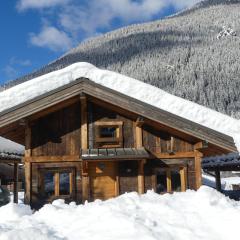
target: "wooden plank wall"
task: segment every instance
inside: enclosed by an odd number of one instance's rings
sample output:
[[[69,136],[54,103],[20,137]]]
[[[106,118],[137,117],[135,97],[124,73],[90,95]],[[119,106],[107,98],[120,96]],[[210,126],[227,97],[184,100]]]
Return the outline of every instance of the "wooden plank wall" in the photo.
[[[144,125],[143,128],[143,144],[146,148],[158,153],[177,152],[190,152],[194,150],[194,148],[193,144],[189,143],[188,142],[178,138],[179,137],[172,136],[166,132],[156,130],[149,126]]]
[[[81,134],[80,125],[80,103],[76,101],[76,103],[55,112],[51,113],[44,117],[39,118],[32,123],[32,156],[53,156],[72,155],[76,155],[80,154],[80,138]]]

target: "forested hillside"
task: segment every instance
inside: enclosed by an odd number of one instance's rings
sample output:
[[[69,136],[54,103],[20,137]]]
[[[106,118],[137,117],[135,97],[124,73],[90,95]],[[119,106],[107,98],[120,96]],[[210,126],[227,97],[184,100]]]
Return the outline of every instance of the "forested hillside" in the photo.
[[[162,20],[126,27],[89,40],[76,47],[59,59],[36,72],[10,83],[10,86],[32,78],[63,67],[78,61],[87,61],[99,67],[119,72],[159,87],[173,94],[190,100],[235,117],[240,118],[240,1],[231,1],[225,0],[213,1],[209,0],[201,3],[192,8],[178,14]]]

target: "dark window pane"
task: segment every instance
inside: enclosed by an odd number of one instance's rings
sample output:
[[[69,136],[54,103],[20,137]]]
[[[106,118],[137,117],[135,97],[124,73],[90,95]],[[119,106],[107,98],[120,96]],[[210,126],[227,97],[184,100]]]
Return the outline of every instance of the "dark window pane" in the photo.
[[[171,181],[172,191],[181,191],[181,183],[180,172],[178,171],[171,170]]]
[[[54,195],[55,191],[54,192],[55,188],[54,177],[54,173],[52,172],[48,172],[44,174],[44,183],[45,195],[50,196]]]
[[[70,174],[68,173],[60,173],[59,176],[60,180],[59,178],[59,187],[60,195],[69,195],[70,193]]]
[[[156,192],[158,193],[162,193],[167,192],[167,178],[166,171],[158,171],[157,174],[157,183]]]
[[[116,129],[118,128],[114,127],[101,127],[100,130],[100,137],[103,138],[115,138],[116,136]]]

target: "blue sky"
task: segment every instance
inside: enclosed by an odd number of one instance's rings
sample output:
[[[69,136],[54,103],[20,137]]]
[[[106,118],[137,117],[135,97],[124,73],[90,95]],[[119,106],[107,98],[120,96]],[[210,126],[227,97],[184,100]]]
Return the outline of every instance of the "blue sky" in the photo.
[[[0,83],[3,84],[8,81],[29,73],[54,60],[82,41],[95,36],[130,24],[144,22],[162,18],[192,5],[200,0],[11,0],[9,1],[2,1],[0,10],[1,22],[0,20],[1,38],[0,51],[1,55],[0,62]]]

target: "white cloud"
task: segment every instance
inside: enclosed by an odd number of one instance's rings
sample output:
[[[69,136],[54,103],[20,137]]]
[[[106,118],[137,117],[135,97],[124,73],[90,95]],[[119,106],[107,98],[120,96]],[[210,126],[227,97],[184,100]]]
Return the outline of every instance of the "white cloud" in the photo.
[[[82,6],[71,4],[67,5],[62,9],[64,9],[59,15],[60,22],[64,29],[73,33],[84,31],[88,35],[94,34],[97,30],[99,28],[111,27],[112,21],[117,18],[118,19],[126,24],[138,21],[146,21],[151,20],[153,16],[163,11],[165,7],[170,6],[174,6],[177,10],[182,9],[191,6],[200,0],[144,0],[140,1],[126,0],[93,0],[88,2],[87,6]]]
[[[29,9],[38,9],[52,7],[59,5],[63,5],[71,1],[69,0],[19,0],[17,3],[17,8],[20,12],[21,11]]]
[[[178,10],[193,6],[195,4],[201,1],[202,0],[170,0],[170,1],[174,7]]]
[[[44,26],[39,34],[30,33],[30,40],[31,44],[32,44],[39,47],[45,47],[50,49],[54,51],[65,51],[71,48],[72,46],[72,41],[70,37],[63,31],[61,31],[54,27],[50,26]]]
[[[49,48],[54,51],[65,51],[84,38],[88,38],[94,36],[103,29],[106,30],[112,30],[114,20],[119,20],[124,26],[135,22],[152,20],[154,16],[160,13],[168,6],[172,6],[179,10],[191,6],[201,0],[19,0],[17,7],[20,10],[34,9],[39,9],[61,5],[61,9],[53,9],[51,17],[42,11],[40,16],[45,17],[46,22],[43,23],[43,27],[39,34],[30,33],[30,42],[36,46]],[[58,23],[58,28],[53,26]]]

